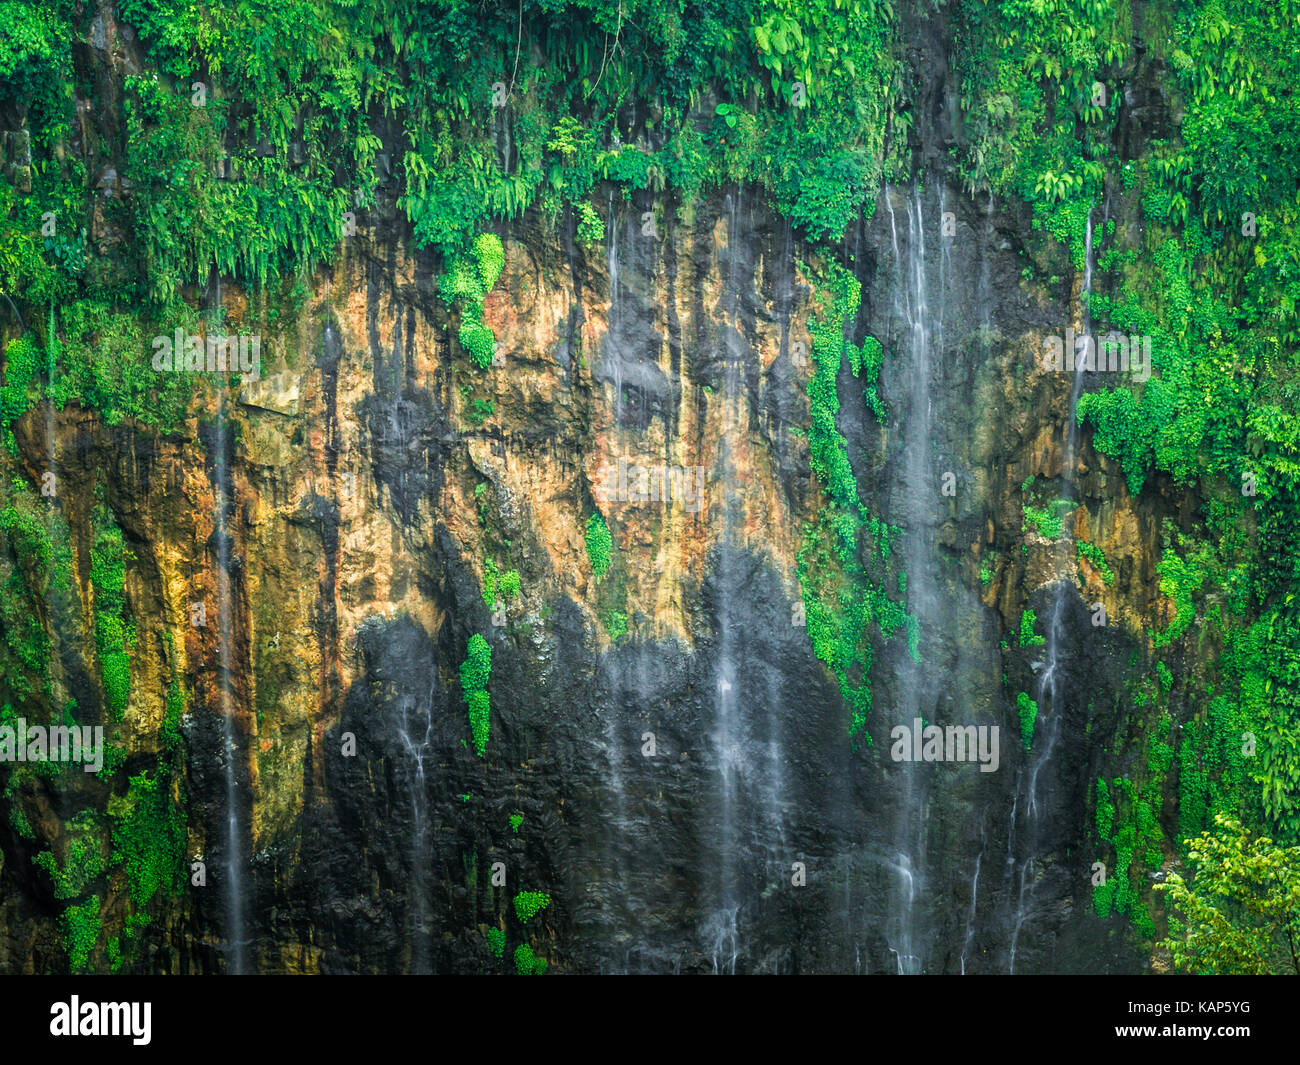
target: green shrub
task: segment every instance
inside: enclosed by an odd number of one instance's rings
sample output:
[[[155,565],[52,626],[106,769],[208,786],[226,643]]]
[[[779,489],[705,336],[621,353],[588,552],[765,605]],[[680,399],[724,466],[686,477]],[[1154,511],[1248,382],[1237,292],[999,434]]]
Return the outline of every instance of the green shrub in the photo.
[[[610,640],[615,643],[628,632],[628,619],[625,611],[611,611],[606,620],[605,626]]]
[[[521,923],[526,923],[534,916],[549,905],[551,901],[549,894],[533,891],[526,891],[516,895],[514,899],[514,906],[516,914]]]
[[[1086,559],[1099,573],[1105,584],[1109,585],[1113,582],[1114,574],[1110,568],[1101,549],[1086,541],[1080,540],[1075,542],[1077,554],[1080,559]]]
[[[586,552],[594,574],[597,580],[603,577],[610,567],[613,544],[612,536],[602,515],[597,510],[589,517],[586,529]]]
[[[544,973],[547,967],[546,961],[536,956],[530,945],[522,944],[515,949],[514,958],[517,975],[540,975]]]
[[[84,971],[89,964],[90,956],[97,942],[101,931],[100,900],[97,895],[93,895],[82,903],[69,906],[62,914],[61,921],[71,971],[75,974]]]
[[[1038,713],[1038,704],[1026,693],[1022,692],[1017,695],[1017,707],[1019,714],[1021,737],[1026,751],[1030,751],[1036,718]]]
[[[495,337],[491,329],[475,318],[468,318],[462,321],[458,336],[461,344],[480,368],[486,369],[491,364],[495,349]]]
[[[109,809],[114,819],[112,833],[112,864],[123,868],[130,887],[130,897],[135,906],[143,908],[151,902],[160,890],[172,896],[179,896],[186,882],[185,851],[187,836],[184,810],[174,802],[167,779],[160,771],[146,772],[130,777],[127,795],[122,800],[114,800]]]
[[[583,201],[575,205],[578,218],[576,230],[577,239],[581,243],[588,246],[600,245],[604,242],[606,234],[604,221],[600,217],[590,203]]]
[[[485,638],[477,633],[470,637],[467,648],[467,658],[461,665],[459,671],[463,694],[466,700],[472,738],[476,752],[480,758],[484,755],[490,732],[490,701],[487,689],[491,671],[491,649]]]
[[[1029,647],[1043,645],[1046,637],[1036,634],[1036,613],[1031,609],[1026,609],[1022,615],[1019,635],[1021,647]]]

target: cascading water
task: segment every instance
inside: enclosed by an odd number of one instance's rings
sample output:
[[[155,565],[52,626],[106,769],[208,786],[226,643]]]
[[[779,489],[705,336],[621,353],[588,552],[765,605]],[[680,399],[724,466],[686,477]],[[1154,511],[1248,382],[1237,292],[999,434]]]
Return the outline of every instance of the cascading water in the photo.
[[[970,904],[966,924],[966,930],[960,960],[960,969],[961,975],[966,975],[966,959],[974,940],[978,897],[978,888],[982,862],[987,840],[986,826],[982,826],[981,833],[981,846],[976,858],[971,884],[971,893]]]
[[[905,249],[900,245],[898,221],[893,201],[896,193],[886,185],[883,198],[889,214],[891,242],[898,276],[893,286],[895,315],[907,353],[907,414],[900,427],[903,452],[903,501],[900,509],[906,529],[903,552],[907,584],[907,610],[917,631],[924,632],[941,618],[938,594],[932,575],[935,479],[932,458],[931,349],[936,328],[942,338],[943,292],[937,317],[932,317],[928,287],[923,208],[919,184],[904,202],[907,213],[907,239]],[[884,863],[894,873],[890,901],[890,947],[901,975],[921,974],[925,964],[925,935],[918,925],[926,875],[928,784],[921,768],[908,759],[890,767],[898,775],[899,797],[893,832],[894,854]],[[910,729],[915,719],[931,720],[935,699],[929,672],[918,657],[905,663],[899,670],[896,717]],[[946,281],[946,248],[940,256],[940,283]],[[938,207],[943,218],[943,198]]]
[[[224,391],[219,392],[215,436],[215,529],[218,551],[217,585],[219,629],[219,684],[221,703],[226,808],[226,863],[227,971],[233,974],[246,973],[246,938],[244,918],[243,858],[243,835],[239,818],[237,767],[240,751],[236,733],[232,667],[233,621],[230,583],[231,547],[227,524],[230,490],[227,450],[227,419]]]
[[[432,916],[428,880],[430,855],[428,801],[426,782],[425,762],[431,748],[434,699],[434,678],[431,677],[427,704],[413,707],[411,698],[402,699],[399,732],[403,748],[413,764],[410,911],[408,934],[411,945],[411,971],[415,973],[431,973],[431,941]]]
[[[609,310],[608,333],[610,349],[610,362],[613,368],[615,393],[614,398],[615,426],[621,426],[623,411],[623,372],[621,350],[623,344],[620,293],[620,267],[619,222],[615,212],[613,194],[611,190],[608,201],[608,221],[607,266],[609,278]]]
[[[736,864],[737,841],[736,816],[745,746],[737,711],[737,682],[734,635],[732,631],[730,595],[735,584],[733,566],[738,545],[736,531],[739,523],[733,511],[738,496],[734,460],[735,435],[739,422],[738,406],[742,400],[739,367],[729,351],[724,350],[726,406],[720,496],[724,524],[717,576],[717,602],[718,624],[714,742],[719,772],[718,891],[706,933],[714,973],[735,973],[739,955],[739,899]],[[728,264],[725,297],[726,321],[734,328],[738,303],[737,276],[739,189],[728,195]]]
[[[628,677],[620,671],[626,664],[626,653],[618,656],[607,654],[600,665],[610,697],[602,710],[604,724],[600,744],[607,769],[603,783],[610,800],[601,817],[606,840],[601,871],[602,912],[620,914],[609,931],[610,953],[615,959],[620,949],[623,956],[621,964],[607,956],[601,972],[626,973],[632,915],[636,903],[629,877],[627,854],[635,847],[633,828],[629,819],[627,785],[627,747],[635,738],[622,716]],[[637,665],[633,675],[633,696],[638,706],[647,707],[653,697],[643,649],[636,648]]]
[[[1023,799],[1027,855],[1022,859],[1015,885],[1016,906],[1009,951],[1009,972],[1014,974],[1017,949],[1022,928],[1032,912],[1033,887],[1036,863],[1036,822],[1039,816],[1038,779],[1043,769],[1049,765],[1060,734],[1065,708],[1062,685],[1064,653],[1067,639],[1064,622],[1065,607],[1073,586],[1067,575],[1074,555],[1073,535],[1063,535],[1057,546],[1057,578],[1053,586],[1051,611],[1047,625],[1045,655],[1039,670],[1036,696],[1038,707],[1025,787],[1018,787],[1012,810],[1010,846],[1014,850],[1017,811]],[[1068,407],[1062,470],[1062,499],[1073,503],[1078,434],[1076,412],[1084,378],[1095,348],[1091,333],[1090,303],[1093,267],[1093,231],[1091,210],[1086,221],[1084,267],[1080,295],[1081,330],[1078,335],[1074,372]],[[1012,849],[1007,857],[1014,870],[1015,855]]]

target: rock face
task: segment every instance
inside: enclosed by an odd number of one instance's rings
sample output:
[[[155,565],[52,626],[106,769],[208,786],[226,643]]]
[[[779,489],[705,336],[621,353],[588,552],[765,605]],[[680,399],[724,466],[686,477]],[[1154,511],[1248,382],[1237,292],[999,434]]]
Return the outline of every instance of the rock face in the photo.
[[[611,194],[605,248],[577,245],[571,226],[532,219],[501,229],[506,266],[483,311],[500,344],[497,363],[480,371],[455,342],[458,319],[438,297],[438,264],[380,211],[315,285],[300,317],[264,344],[262,380],[200,395],[184,432],[163,438],[77,410],[31,412],[16,428],[20,464],[38,482],[49,446],[67,498],[89,500],[98,470],[131,553],[124,596],[137,631],[126,736],[156,736],[175,671],[192,697],[183,725],[189,856],[206,863],[207,884],[166,903],[133,965],[138,971],[211,972],[231,968],[230,870],[240,870],[246,966],[274,972],[498,971],[523,942],[563,972],[1140,971],[1147,963],[1131,942],[1090,913],[1090,788],[1107,747],[1124,743],[1127,666],[1164,613],[1155,573],[1161,522],[1189,504],[1154,492],[1131,499],[1118,470],[1080,442],[1072,533],[1103,548],[1114,581],[1024,525],[1022,482],[1062,483],[1071,378],[1041,369],[1042,338],[1078,324],[1079,285],[1049,294],[1024,282],[1028,217],[960,191],[939,149],[958,133],[951,117],[919,133],[925,185],[885,186],[871,217],[850,228],[838,254],[864,290],[850,340],[873,336],[884,346],[877,419],[845,364],[839,422],[864,504],[899,530],[908,610],[919,620],[918,665],[902,639],[878,641],[869,743],[848,741],[849,712],[800,623],[798,545],[823,502],[805,442],[817,263],[757,194],[735,186],[702,199],[686,221],[642,193],[626,204]],[[31,868],[38,842],[3,836],[4,972],[60,969],[54,904]],[[1050,753],[1021,743],[1017,693],[1033,693],[1045,652],[1013,638],[1027,609],[1049,618],[1063,581],[1064,702],[1039,711]],[[999,727],[999,767],[893,760],[891,729],[924,723]],[[491,645],[490,734],[484,758],[474,752],[458,669],[475,632]],[[81,627],[55,632],[55,688],[97,706],[84,601]],[[613,563],[597,580],[583,539],[595,510],[612,530]],[[639,468],[678,477],[673,501],[635,500]],[[482,594],[489,571],[518,570],[520,591],[493,609]],[[524,924],[511,901],[534,889],[552,902]],[[941,62],[927,64],[936,101],[955,99]],[[236,326],[248,304],[233,288],[221,296]],[[490,954],[485,932],[505,929],[505,961]],[[103,905],[106,930],[121,922],[123,898]],[[83,590],[89,546],[72,543]]]

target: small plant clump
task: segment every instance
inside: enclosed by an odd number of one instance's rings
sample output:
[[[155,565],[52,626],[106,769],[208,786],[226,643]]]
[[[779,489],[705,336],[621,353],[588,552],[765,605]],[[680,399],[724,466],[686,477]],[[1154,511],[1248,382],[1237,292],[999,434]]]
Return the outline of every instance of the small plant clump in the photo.
[[[516,914],[521,923],[526,923],[538,913],[549,905],[551,901],[549,894],[535,891],[525,891],[516,895],[514,899],[514,906]]]

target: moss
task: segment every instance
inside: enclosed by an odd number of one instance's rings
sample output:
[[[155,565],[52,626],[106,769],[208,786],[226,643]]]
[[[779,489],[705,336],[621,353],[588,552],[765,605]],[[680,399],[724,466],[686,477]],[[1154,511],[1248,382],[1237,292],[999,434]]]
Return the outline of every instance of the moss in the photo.
[[[489,952],[493,957],[502,958],[504,953],[506,938],[505,932],[499,928],[489,928],[486,933],[486,939]]]

